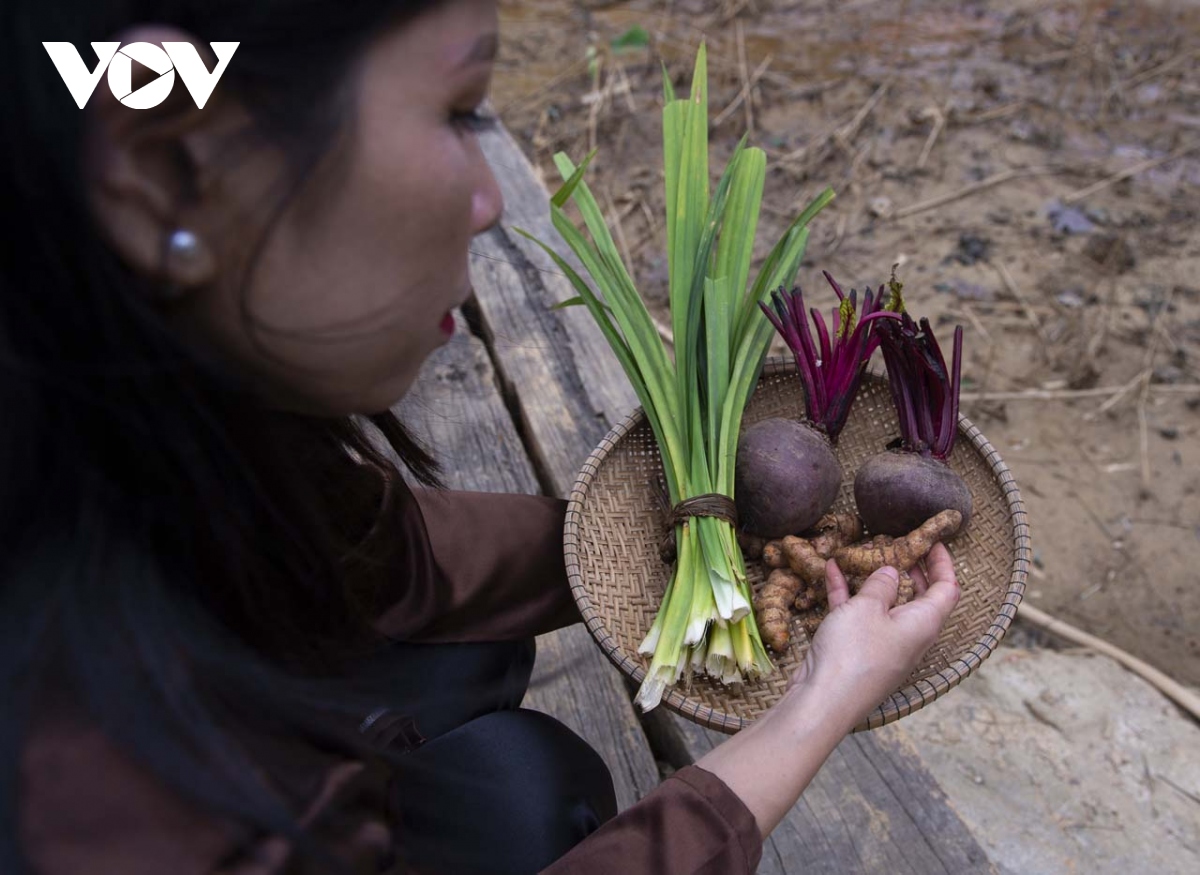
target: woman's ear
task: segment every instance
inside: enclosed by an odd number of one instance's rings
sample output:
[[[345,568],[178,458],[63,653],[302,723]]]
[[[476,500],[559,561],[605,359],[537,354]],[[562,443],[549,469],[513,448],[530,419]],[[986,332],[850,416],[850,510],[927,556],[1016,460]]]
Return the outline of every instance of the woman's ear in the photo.
[[[160,105],[137,110],[122,104],[102,82],[88,102],[84,154],[87,193],[101,234],[133,270],[179,293],[214,282],[222,265],[221,238],[228,238],[230,217],[223,217],[219,183],[232,139],[248,125],[249,117],[242,107],[218,87],[200,110],[177,75],[172,91]],[[140,25],[118,35],[122,43],[191,42],[212,65],[210,49],[199,40],[173,27]],[[159,74],[135,63],[131,83],[134,90],[154,80]]]

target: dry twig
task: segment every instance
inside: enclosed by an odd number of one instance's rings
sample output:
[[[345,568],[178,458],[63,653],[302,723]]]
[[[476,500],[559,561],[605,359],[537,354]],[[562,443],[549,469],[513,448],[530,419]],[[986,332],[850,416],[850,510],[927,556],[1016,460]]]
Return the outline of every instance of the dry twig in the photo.
[[[974,114],[954,117],[955,124],[961,126],[982,123],[1011,115],[1022,109],[1025,105],[1025,101],[1020,100],[1015,102],[1007,104]]]
[[[1114,645],[1062,621],[1034,607],[1026,600],[1019,608],[1016,616],[1019,621],[1024,621],[1073,643],[1093,650],[1111,658],[1152,685],[1195,718],[1200,720],[1200,695],[1179,683],[1162,672]]]
[[[1130,382],[1121,387],[1110,397],[1099,406],[1096,411],[1085,415],[1085,420],[1090,420],[1101,414],[1105,413],[1114,407],[1126,396],[1141,384],[1145,376],[1144,372],[1134,377]]]
[[[891,79],[881,84],[847,125],[836,131],[833,136],[843,148],[849,150],[849,143],[870,113],[884,97],[891,86]]]
[[[1121,181],[1182,157],[1200,148],[1200,143],[1192,143],[1164,156],[1143,161],[1085,188],[1068,194],[1060,199],[1061,203],[1065,205],[1071,205],[1080,201],[1093,194]]]
[[[949,99],[943,107],[932,105],[926,108],[921,114],[921,118],[932,118],[934,123],[930,133],[919,156],[916,166],[918,170],[924,169],[931,152],[938,138],[946,124],[946,113],[949,107]]]
[[[732,102],[716,116],[711,124],[711,128],[716,128],[722,123],[746,101],[747,101],[752,90],[765,75],[769,66],[773,59],[773,55],[768,55],[758,66],[749,78]]]
[[[739,20],[736,24],[738,51],[738,66],[744,97],[741,103],[745,110],[746,122],[746,128],[748,136],[753,137],[755,128],[753,111],[752,86],[747,68],[743,23]]]
[[[1043,356],[1048,362],[1051,357],[1050,351],[1053,345],[1035,311],[1027,298],[1019,288],[1005,265],[998,262],[995,266],[1003,284],[1008,292],[1020,305],[1027,319],[1034,329],[1041,342]]]
[[[1156,78],[1182,65],[1195,56],[1200,56],[1200,49],[1195,49],[1183,53],[1146,71],[1136,75],[1125,81],[1114,84],[1109,91],[1109,95],[1136,87],[1151,79]]]
[[[1138,404],[1139,442],[1142,488],[1145,492],[1149,490],[1152,472],[1150,468],[1148,440],[1148,419],[1146,410],[1150,389],[1154,357],[1157,353],[1162,334],[1157,330],[1161,323],[1164,314],[1168,313],[1175,293],[1173,287],[1154,315],[1152,325],[1153,338],[1144,355],[1141,388]]]
[[[1043,168],[1015,169],[1005,170],[951,193],[935,197],[896,211],[893,215],[894,219],[905,218],[964,198],[997,185],[1014,179],[1043,174],[1057,172],[1057,168],[1041,167]]]
[[[1068,389],[1062,390],[1032,389],[1008,391],[976,392],[960,392],[960,401],[981,401],[1070,400],[1108,396],[1129,391],[1125,386],[1107,386],[1073,390]],[[1149,391],[1155,394],[1165,394],[1200,395],[1200,384],[1151,385]]]

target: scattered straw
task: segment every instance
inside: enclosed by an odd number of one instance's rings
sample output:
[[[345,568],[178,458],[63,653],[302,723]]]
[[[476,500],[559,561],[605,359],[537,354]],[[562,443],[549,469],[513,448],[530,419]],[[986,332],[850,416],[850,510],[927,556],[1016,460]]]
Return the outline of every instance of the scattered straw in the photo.
[[[1064,205],[1071,205],[1084,199],[1119,182],[1184,156],[1200,148],[1200,143],[1192,143],[1164,156],[1143,161],[1087,187],[1068,194],[1060,199]]]
[[[1041,168],[1013,169],[1002,171],[954,192],[928,199],[917,204],[897,210],[893,215],[894,219],[905,218],[967,197],[1000,184],[1016,179],[1049,173],[1058,172],[1058,168],[1040,167]]]

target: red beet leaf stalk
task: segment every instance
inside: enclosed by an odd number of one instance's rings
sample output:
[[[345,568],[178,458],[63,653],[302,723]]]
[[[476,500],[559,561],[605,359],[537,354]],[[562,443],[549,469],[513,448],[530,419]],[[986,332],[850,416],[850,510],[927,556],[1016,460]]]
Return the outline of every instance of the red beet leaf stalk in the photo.
[[[907,312],[901,312],[899,322],[893,321],[879,333],[889,377],[889,382],[899,418],[903,447],[909,451],[930,455],[945,462],[957,436],[963,331],[961,325],[955,328],[952,369],[948,369],[941,350],[927,318],[922,318],[918,325]]]
[[[808,311],[799,287],[788,293],[781,288],[772,295],[772,307],[759,304],[794,355],[805,398],[805,421],[779,418],[764,420],[747,429],[739,442],[734,493],[743,530],[772,539],[809,530],[834,503],[844,474],[832,448],[841,432],[869,360],[879,343],[874,323],[898,319],[897,314],[884,310],[884,289],[865,291],[861,312],[856,291],[846,294],[826,271],[825,276],[839,298],[839,304],[832,312],[832,332],[817,308]],[[817,335],[815,342],[807,322],[810,313]]]
[[[949,368],[927,318],[915,322],[899,302],[899,318],[881,324],[878,333],[901,434],[900,448],[869,459],[860,469],[855,480],[856,504],[866,526],[874,533],[905,534],[941,510],[954,509],[961,511],[965,527],[971,512],[971,497],[965,482],[946,465],[957,435],[963,334],[961,326],[955,327],[952,364]]]
[[[822,272],[839,298],[839,306],[832,310],[832,335],[818,309],[813,307],[810,312],[818,336],[819,348],[815,345],[808,328],[802,291],[798,287],[787,293],[781,289],[772,295],[773,311],[764,304],[759,305],[793,352],[804,389],[808,422],[826,434],[830,443],[836,444],[870,358],[881,341],[873,323],[880,319],[895,321],[899,315],[886,310],[883,286],[876,292],[867,287],[860,315],[857,306],[857,291],[852,289],[848,296],[828,272]]]

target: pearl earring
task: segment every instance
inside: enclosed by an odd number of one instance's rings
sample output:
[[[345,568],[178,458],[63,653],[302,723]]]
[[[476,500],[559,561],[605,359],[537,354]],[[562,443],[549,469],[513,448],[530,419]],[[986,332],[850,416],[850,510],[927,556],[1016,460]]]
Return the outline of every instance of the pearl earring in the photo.
[[[187,229],[179,228],[171,234],[168,243],[168,248],[171,255],[187,260],[193,258],[199,250],[199,241],[195,234]]]
[[[193,261],[200,251],[200,243],[198,237],[191,231],[184,228],[177,228],[167,237],[165,254],[167,261],[176,260],[185,265]],[[169,280],[158,289],[158,296],[161,300],[168,301],[177,300],[183,297],[187,291],[185,286],[175,281]]]

